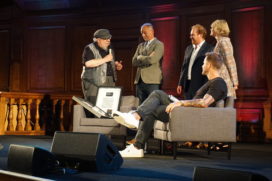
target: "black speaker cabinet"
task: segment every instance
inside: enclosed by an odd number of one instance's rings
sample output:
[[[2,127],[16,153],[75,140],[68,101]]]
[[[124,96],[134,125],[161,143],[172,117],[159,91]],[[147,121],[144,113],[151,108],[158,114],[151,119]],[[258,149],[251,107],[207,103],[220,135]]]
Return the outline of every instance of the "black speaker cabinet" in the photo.
[[[116,147],[112,143],[106,136],[102,134],[90,133],[66,132],[55,132],[51,149],[51,152],[56,155],[57,158],[60,162],[62,166],[67,167],[74,168],[79,170],[90,171],[100,171],[115,170],[120,168],[123,162],[123,160]]]
[[[193,181],[268,181],[270,180],[261,175],[249,172],[234,170],[229,170],[213,168],[201,167],[196,167],[194,170]]]
[[[49,171],[54,169],[57,164],[57,161],[54,155],[53,155],[48,151],[41,148],[28,146],[19,145],[11,144],[9,148],[7,166],[8,171],[12,171],[30,175],[38,176],[47,174]]]

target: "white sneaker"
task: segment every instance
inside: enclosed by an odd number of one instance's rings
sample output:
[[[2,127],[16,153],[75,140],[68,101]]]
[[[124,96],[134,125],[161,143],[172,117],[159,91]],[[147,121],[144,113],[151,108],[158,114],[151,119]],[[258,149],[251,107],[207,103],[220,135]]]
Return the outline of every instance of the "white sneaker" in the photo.
[[[114,120],[120,124],[121,124],[129,128],[134,129],[138,129],[139,124],[139,120],[136,120],[136,119],[132,113],[124,113],[117,111],[115,111],[113,115]]]
[[[120,153],[122,157],[136,157],[140,158],[145,156],[144,155],[143,149],[138,149],[132,144],[128,146],[127,145],[126,149],[123,150],[118,153]]]

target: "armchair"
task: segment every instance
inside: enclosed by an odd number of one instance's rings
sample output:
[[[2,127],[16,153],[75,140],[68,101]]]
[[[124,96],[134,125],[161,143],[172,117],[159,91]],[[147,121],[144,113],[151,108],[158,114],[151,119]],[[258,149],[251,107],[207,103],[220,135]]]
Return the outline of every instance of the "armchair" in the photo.
[[[156,121],[154,125],[154,138],[166,141],[173,142],[173,155],[175,160],[176,158],[177,142],[189,141],[208,142],[225,142],[229,144],[228,151],[228,159],[232,158],[231,157],[231,143],[236,141],[236,110],[232,107],[234,107],[234,100],[232,97],[228,97],[224,100],[218,102],[216,107],[203,108],[187,107],[178,107],[173,110],[170,114],[170,118],[168,123],[164,123],[160,121]],[[210,154],[210,149],[208,146],[208,154]]]
[[[124,145],[127,133],[127,128],[123,126],[122,126],[112,119],[96,118],[87,118],[84,110],[82,106],[80,105],[74,105],[73,124],[73,132],[83,132],[96,133],[100,133],[108,135],[115,135],[124,136]],[[134,96],[122,96],[120,106],[120,111],[125,112],[127,112],[133,109],[136,109],[139,104],[139,99]]]

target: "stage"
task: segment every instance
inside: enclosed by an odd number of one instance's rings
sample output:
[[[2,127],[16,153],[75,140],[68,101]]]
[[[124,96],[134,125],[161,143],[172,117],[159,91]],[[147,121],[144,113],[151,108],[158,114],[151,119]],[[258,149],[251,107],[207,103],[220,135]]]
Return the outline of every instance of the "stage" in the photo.
[[[144,158],[131,158],[129,159],[125,158],[123,164],[119,170],[100,173],[96,172],[77,172],[69,169],[65,175],[59,174],[48,174],[42,178],[57,180],[77,180],[96,181],[100,180],[133,181],[145,180],[150,181],[161,180],[172,181],[176,180],[183,181],[191,181],[193,176],[194,167],[204,167],[228,169],[258,173],[272,180],[272,144],[270,143],[263,144],[243,143],[234,143],[232,150],[232,156],[231,160],[227,160],[227,155],[223,152],[211,152],[211,155],[207,155],[206,150],[188,149],[179,149],[177,160],[173,160],[172,155],[146,154]],[[0,136],[0,170],[7,170],[7,158],[9,146],[11,144],[17,144],[43,148],[49,150],[51,147],[52,137],[42,136]]]

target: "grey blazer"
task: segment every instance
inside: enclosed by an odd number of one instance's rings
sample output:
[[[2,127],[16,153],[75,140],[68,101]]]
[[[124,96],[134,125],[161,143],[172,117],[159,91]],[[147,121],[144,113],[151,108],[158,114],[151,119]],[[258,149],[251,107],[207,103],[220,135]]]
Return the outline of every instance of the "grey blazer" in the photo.
[[[161,64],[162,66],[162,61],[164,53],[164,44],[156,38],[149,44],[148,48],[145,45],[146,41],[139,44],[135,53],[132,60],[132,65],[137,68],[134,84],[137,84],[140,78],[141,76],[141,78],[144,83],[151,84],[160,84],[163,78]]]

